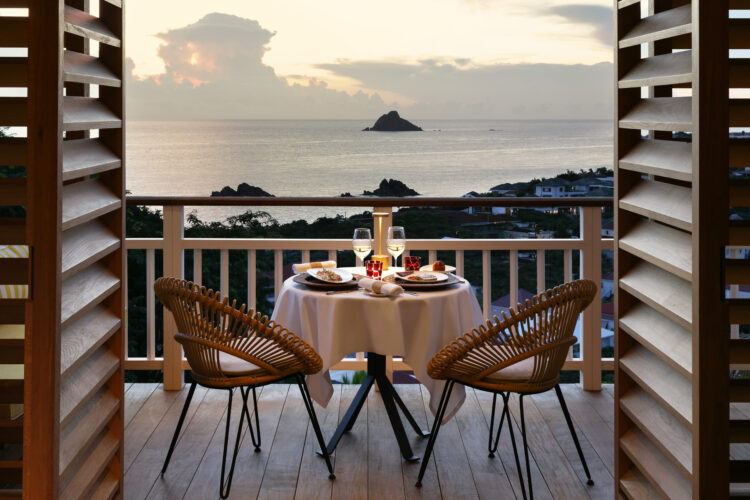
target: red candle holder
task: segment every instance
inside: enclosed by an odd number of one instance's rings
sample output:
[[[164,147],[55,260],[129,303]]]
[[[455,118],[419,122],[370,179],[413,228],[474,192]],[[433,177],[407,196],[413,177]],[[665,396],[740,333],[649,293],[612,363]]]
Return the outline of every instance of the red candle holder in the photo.
[[[383,262],[378,260],[370,260],[366,262],[366,273],[367,277],[373,279],[380,280],[382,276]]]
[[[418,256],[410,256],[404,256],[404,262],[405,270],[410,271],[419,271],[421,264],[421,258]]]

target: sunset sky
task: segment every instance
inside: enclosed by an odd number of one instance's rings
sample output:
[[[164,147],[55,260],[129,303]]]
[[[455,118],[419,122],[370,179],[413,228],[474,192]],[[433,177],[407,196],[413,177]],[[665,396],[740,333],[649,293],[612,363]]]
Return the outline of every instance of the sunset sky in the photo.
[[[409,101],[387,89],[371,89],[355,77],[337,72],[333,65],[358,61],[412,64],[425,59],[465,60],[467,66],[476,67],[489,65],[526,63],[593,64],[611,60],[611,0],[581,0],[577,2],[553,0],[382,0],[373,3],[356,0],[326,0],[315,2],[296,0],[255,1],[235,0],[191,1],[187,0],[138,0],[127,3],[127,54],[135,63],[134,73],[139,77],[164,73],[165,63],[158,55],[158,48],[166,42],[161,34],[192,24],[212,12],[226,13],[257,21],[261,27],[273,33],[262,61],[291,83],[298,82],[306,85],[313,78],[325,81],[330,88],[352,92],[361,89],[405,101]],[[194,62],[198,67],[202,61],[197,57]]]

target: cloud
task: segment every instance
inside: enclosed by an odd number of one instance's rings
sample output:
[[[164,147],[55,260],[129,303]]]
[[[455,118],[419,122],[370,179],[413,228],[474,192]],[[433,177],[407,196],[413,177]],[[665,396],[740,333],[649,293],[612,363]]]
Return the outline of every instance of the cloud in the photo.
[[[573,23],[588,25],[594,28],[594,35],[596,39],[607,46],[611,46],[613,42],[613,13],[612,8],[598,5],[573,4],[555,6],[548,9],[548,13],[564,18]]]
[[[133,76],[133,64],[129,61],[128,112],[132,119],[351,118],[373,120],[383,113],[396,108],[408,118],[571,119],[610,118],[612,106],[612,67],[610,63],[590,65],[522,64],[481,64],[469,58],[433,57],[414,62],[344,60],[312,66],[320,73],[315,77],[300,74],[281,77],[262,60],[275,33],[264,28],[256,21],[225,14],[212,13],[190,25],[158,34],[163,43],[158,52],[165,65],[164,74],[140,78]],[[359,83],[360,91],[352,94],[330,88],[320,72]],[[398,106],[383,100],[382,95],[402,97],[401,101],[410,104]]]

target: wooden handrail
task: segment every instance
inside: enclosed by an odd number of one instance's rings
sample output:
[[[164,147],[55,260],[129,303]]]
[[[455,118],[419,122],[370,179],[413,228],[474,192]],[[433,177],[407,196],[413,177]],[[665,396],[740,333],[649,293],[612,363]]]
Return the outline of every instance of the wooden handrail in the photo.
[[[178,196],[171,197],[159,196],[127,196],[127,205],[154,206],[325,206],[364,207],[382,206],[405,207],[409,206],[428,207],[458,207],[481,206],[516,207],[589,207],[594,206],[611,207],[614,200],[610,197],[484,197],[467,198],[459,197],[255,197],[200,197]]]

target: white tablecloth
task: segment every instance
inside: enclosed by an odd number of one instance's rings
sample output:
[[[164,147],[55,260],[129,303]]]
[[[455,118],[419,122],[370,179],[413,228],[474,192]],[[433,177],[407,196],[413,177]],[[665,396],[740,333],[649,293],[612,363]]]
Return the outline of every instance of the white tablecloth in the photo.
[[[426,372],[428,362],[444,345],[483,322],[482,312],[470,284],[465,282],[440,291],[419,292],[417,296],[403,294],[397,297],[372,297],[360,291],[328,295],[324,292],[312,290],[295,283],[290,278],[285,281],[271,318],[299,336],[316,349],[323,361],[322,372],[306,378],[312,398],[325,407],[332,396],[333,390],[328,370],[348,354],[364,351],[387,355],[403,355],[405,362],[414,369],[415,377],[431,391],[430,409],[436,412],[444,382],[431,379]],[[453,390],[449,407],[446,412],[447,421],[463,403],[465,396],[463,386],[457,384]]]

